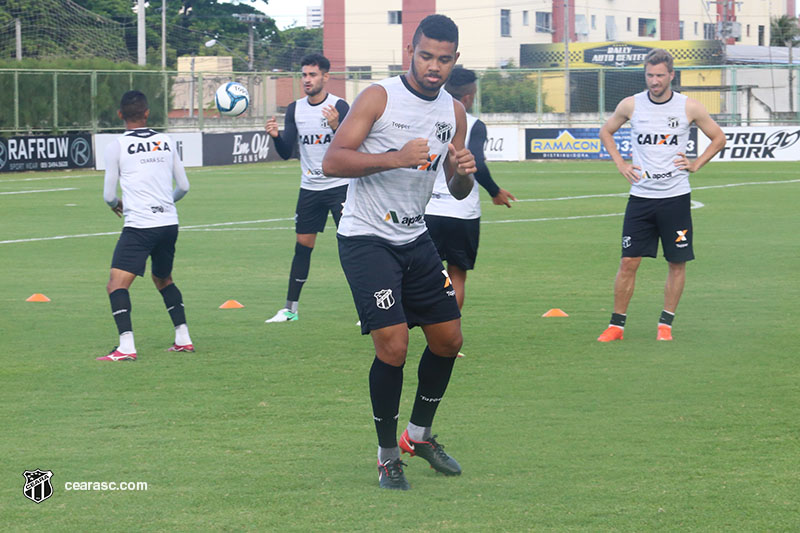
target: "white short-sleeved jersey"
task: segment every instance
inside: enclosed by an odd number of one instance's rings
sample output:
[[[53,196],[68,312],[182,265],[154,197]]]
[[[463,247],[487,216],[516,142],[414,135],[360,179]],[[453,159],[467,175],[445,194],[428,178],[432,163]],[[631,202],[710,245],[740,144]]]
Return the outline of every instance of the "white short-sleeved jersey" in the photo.
[[[455,111],[452,97],[442,89],[437,96],[430,98],[413,90],[401,75],[377,82],[386,92],[387,98],[385,110],[374,124],[358,151],[368,153],[382,153],[399,150],[409,141],[418,138],[427,138],[429,147],[429,162],[418,167],[394,169],[351,180],[338,230],[342,236],[376,236],[398,245],[412,242],[426,231],[424,215],[426,205],[430,198],[436,176],[443,166],[456,129]]]
[[[189,187],[181,161],[175,151],[175,144],[168,135],[146,128],[140,128],[128,131],[107,146],[105,154],[106,161],[106,176],[104,190],[104,197],[109,204],[115,204],[117,181],[120,185],[122,190],[124,225],[128,227],[147,228],[178,224],[178,217],[174,199],[182,197]],[[177,188],[173,192],[173,178],[177,184]]]
[[[477,179],[470,193],[464,200],[459,200],[452,196],[446,182],[444,170],[442,168],[437,176],[431,198],[424,213],[432,215],[463,219],[475,219],[481,216],[479,185]],[[464,145],[469,147],[472,130],[478,119],[467,112],[467,136]]]
[[[688,170],[678,170],[674,162],[679,152],[686,153],[690,125],[686,112],[686,96],[673,91],[670,99],[662,103],[655,103],[650,100],[647,90],[634,95],[634,111],[631,118],[632,156],[632,165],[640,167],[641,180],[631,185],[630,195],[647,198],[667,198],[686,194],[691,191]]]

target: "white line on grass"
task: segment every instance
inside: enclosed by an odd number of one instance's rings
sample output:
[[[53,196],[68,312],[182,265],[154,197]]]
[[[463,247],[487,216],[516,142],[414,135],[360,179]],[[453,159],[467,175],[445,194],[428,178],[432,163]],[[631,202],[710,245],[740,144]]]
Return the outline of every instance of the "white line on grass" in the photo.
[[[99,177],[99,174],[96,175],[80,174],[78,175],[57,176],[41,177],[20,178],[8,179],[0,179],[0,183],[19,182],[37,181],[50,180],[73,179],[96,177]]]
[[[291,218],[277,218],[275,219],[265,219],[246,221],[237,221],[187,226],[183,226],[180,230],[201,231],[256,231],[289,230],[295,228],[287,227],[263,228],[225,228],[229,226],[294,220]],[[585,215],[528,219],[518,219],[483,221],[484,224],[493,224],[524,222],[537,222],[611,217],[624,215],[624,213],[606,213],[608,214]],[[0,244],[8,244],[66,239],[71,238],[117,235],[119,231],[111,232],[94,233],[8,240],[0,241]],[[800,182],[800,178],[792,180],[738,183],[698,187],[694,189],[704,189],[725,188],[752,185],[768,185],[794,183]],[[537,201],[562,200],[617,196],[624,196],[628,193],[615,193],[604,195],[590,195],[544,199],[524,199],[518,201]],[[692,199],[692,209],[703,208],[705,204]]]
[[[17,191],[0,192],[0,195],[8,195],[21,194],[38,193],[53,192],[62,191],[66,191],[79,190],[76,188],[58,188],[54,189],[32,190]]]

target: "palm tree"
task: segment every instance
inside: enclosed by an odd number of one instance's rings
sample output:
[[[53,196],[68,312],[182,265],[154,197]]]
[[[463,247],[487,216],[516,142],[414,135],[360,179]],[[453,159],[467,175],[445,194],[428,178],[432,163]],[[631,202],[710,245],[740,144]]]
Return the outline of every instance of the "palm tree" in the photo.
[[[800,36],[800,26],[798,26],[798,18],[787,15],[779,17],[773,17],[770,22],[770,45],[775,46],[788,47],[789,69],[788,73],[789,75],[789,97],[790,111],[794,111],[793,98],[793,63],[792,54],[794,44]]]

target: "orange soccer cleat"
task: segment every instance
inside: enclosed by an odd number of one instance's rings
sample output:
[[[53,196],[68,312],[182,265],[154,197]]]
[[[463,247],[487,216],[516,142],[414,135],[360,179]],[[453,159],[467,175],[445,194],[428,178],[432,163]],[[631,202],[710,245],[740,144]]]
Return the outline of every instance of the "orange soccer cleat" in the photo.
[[[618,340],[622,340],[623,336],[624,328],[618,326],[611,325],[596,339],[600,342],[608,342]]]
[[[671,332],[671,326],[666,324],[659,324],[658,326],[657,341],[672,341],[673,339]]]

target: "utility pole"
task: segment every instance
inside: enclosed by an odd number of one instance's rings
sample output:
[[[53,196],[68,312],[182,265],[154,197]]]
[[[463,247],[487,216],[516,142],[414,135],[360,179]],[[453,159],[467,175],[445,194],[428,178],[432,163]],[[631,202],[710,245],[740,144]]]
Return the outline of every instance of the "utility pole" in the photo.
[[[22,50],[21,27],[21,22],[18,17],[15,21],[15,27],[16,49],[16,57],[17,61],[22,61]]]
[[[138,65],[142,66],[146,65],[146,46],[145,35],[146,31],[145,24],[145,0],[138,0],[137,9],[137,49]]]
[[[569,59],[569,44],[570,38],[569,15],[569,0],[564,0],[564,21],[563,25],[564,39],[564,58],[565,70],[564,74],[565,90],[565,115],[567,127],[570,125],[571,117],[571,105]]]
[[[162,70],[166,70],[166,0],[162,0],[161,35],[161,56]]]
[[[263,22],[267,19],[267,15],[247,13],[249,14],[234,14],[233,16],[242,23],[248,24],[248,70],[253,72],[254,66],[254,38],[255,24],[258,23]]]

